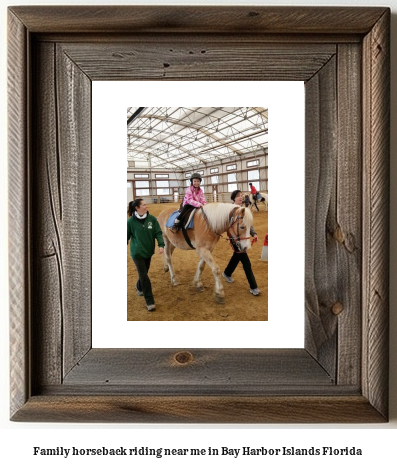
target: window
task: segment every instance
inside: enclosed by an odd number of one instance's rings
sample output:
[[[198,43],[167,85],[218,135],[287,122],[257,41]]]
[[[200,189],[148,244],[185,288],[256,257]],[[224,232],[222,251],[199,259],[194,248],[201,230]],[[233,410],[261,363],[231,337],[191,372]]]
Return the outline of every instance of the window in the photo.
[[[155,174],[155,178],[157,179],[158,178],[162,179],[160,178],[169,178],[169,174]]]
[[[251,170],[253,171],[248,171],[248,178],[249,182],[252,182],[252,180],[259,180],[259,170]]]
[[[127,188],[131,188],[132,186],[132,182],[128,181],[127,182]]]
[[[163,195],[170,195],[171,193],[171,191],[169,187],[169,182],[168,180],[166,181],[156,181],[156,188],[157,186],[156,194],[160,196]]]
[[[219,182],[219,176],[217,175],[213,176],[211,176],[211,183],[214,184],[218,184]]]
[[[227,175],[229,184],[231,182],[237,182],[237,178],[236,176],[237,174],[236,173],[232,173]]]
[[[149,174],[135,174],[135,176],[134,174],[135,178],[143,178],[147,179],[149,178]]]
[[[211,170],[210,168],[210,173],[213,174],[214,173],[218,173],[219,172],[219,168],[212,168]]]
[[[259,165],[259,160],[254,160],[252,161],[248,161],[247,163],[247,167],[251,167]]]
[[[185,176],[186,178],[190,178],[191,177],[191,173],[186,173]]]
[[[151,195],[150,194],[150,192],[148,188],[146,189],[137,189],[136,192],[136,197],[143,196]]]
[[[229,192],[233,192],[233,191],[238,189],[237,187],[237,183],[231,183],[233,184],[228,184],[228,190]]]
[[[201,175],[204,175],[204,171],[202,170],[195,172],[199,174]]]
[[[237,165],[235,164],[231,165],[227,165],[226,168],[227,171],[234,170],[238,169],[237,168]]]
[[[168,188],[157,188],[156,193],[157,191],[157,195],[170,195],[170,189]]]
[[[236,173],[232,173],[227,175],[228,179],[228,191],[231,192],[237,189],[238,189],[237,186],[237,175]],[[236,182],[236,183],[232,183],[235,182]]]
[[[135,184],[136,188],[149,188],[149,181],[136,181]]]
[[[256,189],[256,190],[260,191],[259,172],[259,170],[250,170],[252,171],[248,171],[248,182],[253,184],[253,185]],[[247,183],[248,191],[250,191],[250,187]]]

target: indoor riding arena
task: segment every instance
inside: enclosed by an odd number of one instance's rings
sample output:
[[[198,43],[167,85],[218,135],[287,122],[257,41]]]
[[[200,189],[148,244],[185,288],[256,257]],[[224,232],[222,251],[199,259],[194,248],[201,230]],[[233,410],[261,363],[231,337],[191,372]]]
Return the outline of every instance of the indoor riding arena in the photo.
[[[268,321],[268,264],[267,260],[268,210],[268,113],[267,108],[127,108],[127,204],[137,198],[143,198],[147,205],[148,213],[156,217],[167,208],[179,209],[193,174],[200,174],[201,186],[207,203],[232,203],[230,196],[234,189],[248,195],[252,186],[265,198],[257,204],[259,211],[252,206],[253,225],[259,239],[247,252],[258,287],[261,292],[257,297],[252,294],[241,262],[232,275],[235,283],[229,283],[221,276],[226,302],[218,303],[214,293],[215,280],[210,267],[206,265],[200,278],[205,288],[201,292],[197,291],[193,281],[200,258],[196,250],[175,249],[172,256],[172,262],[179,285],[172,286],[170,272],[164,272],[164,255],[159,254],[157,243],[155,253],[152,258],[149,272],[156,309],[148,312],[144,297],[138,295],[135,288],[138,277],[137,270],[131,257],[129,243],[127,247],[127,321]],[[211,253],[222,274],[234,252],[225,231]]]

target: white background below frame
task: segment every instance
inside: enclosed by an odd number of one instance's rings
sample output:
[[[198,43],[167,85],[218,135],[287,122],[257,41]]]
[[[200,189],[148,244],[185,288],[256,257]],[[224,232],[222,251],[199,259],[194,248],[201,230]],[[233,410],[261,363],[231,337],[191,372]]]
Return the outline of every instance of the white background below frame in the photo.
[[[304,88],[303,82],[96,82],[92,83],[93,101],[92,109],[93,127],[92,192],[92,304],[93,348],[302,348],[304,341]],[[127,322],[126,268],[126,116],[127,106],[156,106],[261,106],[269,109],[269,226],[270,230],[268,306],[269,318],[267,322]],[[238,289],[249,289],[247,284]],[[261,302],[258,296],[252,302]],[[257,277],[257,283],[261,287],[261,280]],[[158,305],[162,299],[156,299]],[[233,302],[227,298],[226,303]]]

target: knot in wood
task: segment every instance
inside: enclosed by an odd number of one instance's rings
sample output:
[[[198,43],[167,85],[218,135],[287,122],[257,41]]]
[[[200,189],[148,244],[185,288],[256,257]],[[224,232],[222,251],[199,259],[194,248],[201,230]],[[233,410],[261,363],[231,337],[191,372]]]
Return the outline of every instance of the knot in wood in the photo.
[[[333,314],[337,316],[341,314],[344,308],[342,303],[341,302],[337,302],[332,306],[331,310]]]
[[[190,352],[186,351],[182,351],[184,352],[178,352],[174,357],[175,361],[180,364],[187,364],[192,362],[193,360],[193,356]]]
[[[344,241],[344,235],[341,227],[339,226],[337,226],[335,230],[333,235],[334,239],[336,239],[341,245]]]

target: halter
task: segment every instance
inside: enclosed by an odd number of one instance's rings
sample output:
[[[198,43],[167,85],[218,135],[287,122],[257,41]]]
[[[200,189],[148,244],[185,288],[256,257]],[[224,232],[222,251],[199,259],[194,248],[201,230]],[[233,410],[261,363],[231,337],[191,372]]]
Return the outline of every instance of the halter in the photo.
[[[232,248],[236,253],[243,253],[239,251],[238,252],[236,242],[238,242],[242,240],[247,240],[251,238],[249,237],[240,237],[240,228],[238,223],[237,225],[237,232],[235,231],[233,226],[240,220],[238,219],[243,219],[243,217],[241,216],[236,216],[235,218],[235,212],[236,214],[238,208],[233,208],[229,215],[229,219],[231,222],[227,230],[227,234],[228,236],[227,240],[229,241]]]

